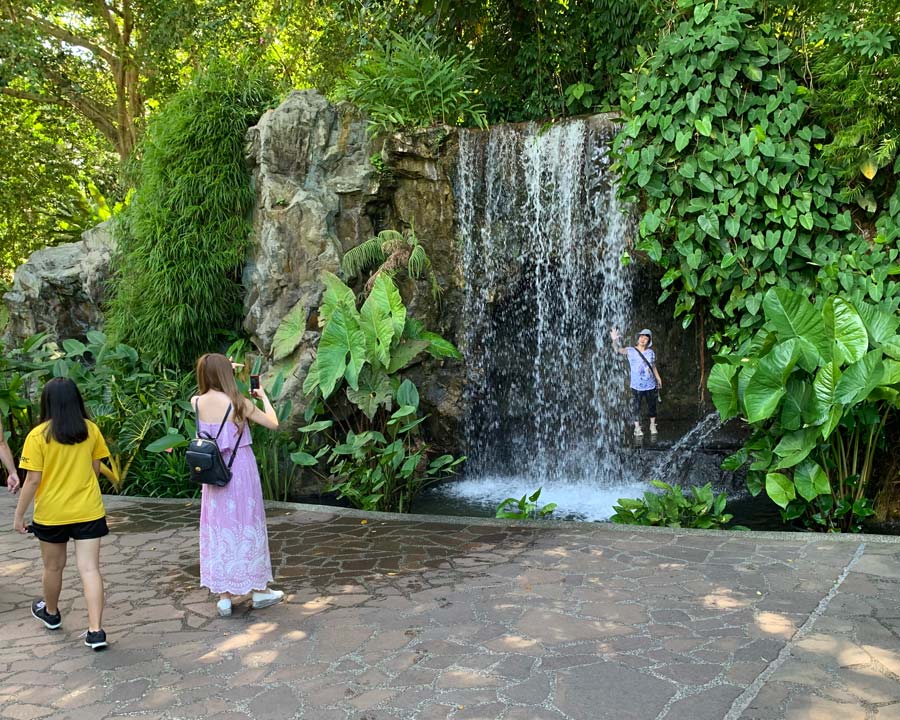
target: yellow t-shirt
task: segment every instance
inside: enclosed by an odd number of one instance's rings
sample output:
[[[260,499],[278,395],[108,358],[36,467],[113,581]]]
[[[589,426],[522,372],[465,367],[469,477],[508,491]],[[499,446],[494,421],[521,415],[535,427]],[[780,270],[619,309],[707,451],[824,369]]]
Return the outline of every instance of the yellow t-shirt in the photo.
[[[43,423],[31,430],[25,441],[20,464],[21,469],[41,471],[42,478],[34,499],[34,522],[44,525],[60,525],[97,520],[105,515],[98,482],[93,470],[92,461],[108,457],[109,451],[99,428],[87,419],[88,439],[76,444],[65,445],[45,436],[49,423]]]

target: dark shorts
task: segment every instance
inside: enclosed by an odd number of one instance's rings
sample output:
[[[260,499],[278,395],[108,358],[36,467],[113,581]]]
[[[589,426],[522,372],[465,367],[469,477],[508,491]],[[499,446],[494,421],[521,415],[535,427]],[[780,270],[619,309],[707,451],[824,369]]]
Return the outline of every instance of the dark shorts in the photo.
[[[34,535],[42,542],[55,543],[66,543],[69,539],[76,540],[84,540],[100,538],[109,534],[105,516],[95,520],[61,525],[44,525],[37,523],[32,523]]]
[[[657,404],[658,390],[655,388],[651,390],[637,390],[632,387],[633,403],[633,421],[640,421],[640,416],[641,400],[645,399],[647,404],[648,412],[648,417],[655,418],[657,413]]]

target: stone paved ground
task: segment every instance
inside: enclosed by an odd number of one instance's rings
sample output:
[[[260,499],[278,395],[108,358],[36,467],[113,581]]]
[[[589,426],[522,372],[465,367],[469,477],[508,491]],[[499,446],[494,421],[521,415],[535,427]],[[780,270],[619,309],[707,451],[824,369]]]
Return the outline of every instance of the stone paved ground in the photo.
[[[107,499],[113,533],[102,550],[109,603],[105,623],[112,645],[105,653],[91,653],[78,638],[87,621],[72,558],[61,603],[63,629],[51,633],[29,616],[29,603],[41,593],[37,542],[8,532],[0,533],[0,718],[83,720],[204,718],[271,720],[503,719],[508,720],[667,720],[817,718],[900,720],[900,545],[888,538],[641,530],[582,524],[509,525],[464,521],[454,524],[283,506],[270,508],[269,519],[276,585],[289,593],[288,603],[254,612],[245,599],[230,618],[219,618],[207,593],[197,587],[197,503]],[[11,528],[13,498],[0,498],[0,522]]]

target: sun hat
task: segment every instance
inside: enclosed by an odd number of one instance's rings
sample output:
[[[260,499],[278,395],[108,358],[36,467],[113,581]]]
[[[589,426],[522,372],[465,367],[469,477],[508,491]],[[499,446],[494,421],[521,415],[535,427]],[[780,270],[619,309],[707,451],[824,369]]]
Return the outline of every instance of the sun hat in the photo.
[[[635,338],[636,342],[642,334],[648,336],[649,340],[647,347],[652,347],[652,333],[650,329],[644,328],[638,332]]]

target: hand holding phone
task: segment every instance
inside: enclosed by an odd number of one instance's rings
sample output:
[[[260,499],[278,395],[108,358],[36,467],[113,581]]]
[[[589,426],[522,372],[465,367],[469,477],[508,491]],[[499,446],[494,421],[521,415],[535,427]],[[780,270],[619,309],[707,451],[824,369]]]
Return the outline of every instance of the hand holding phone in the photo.
[[[260,388],[260,376],[252,374],[250,376],[250,390],[251,394]]]

